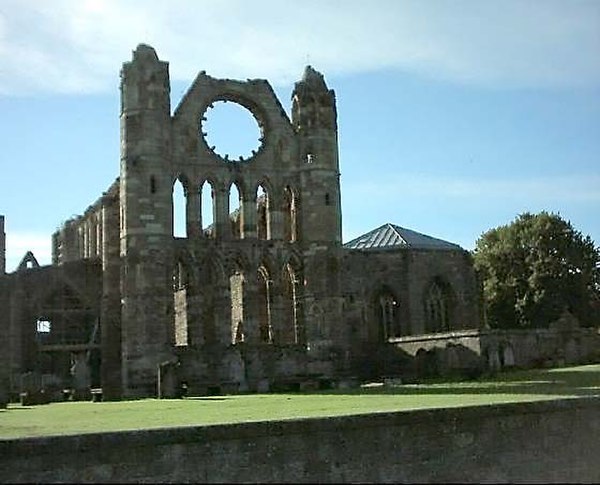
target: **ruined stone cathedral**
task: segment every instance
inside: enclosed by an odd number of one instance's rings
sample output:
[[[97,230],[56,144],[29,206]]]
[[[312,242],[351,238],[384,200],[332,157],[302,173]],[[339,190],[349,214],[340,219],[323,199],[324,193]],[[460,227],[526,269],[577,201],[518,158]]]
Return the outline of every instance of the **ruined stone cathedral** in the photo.
[[[121,70],[121,150],[119,178],[82,215],[66,222],[53,236],[53,265],[40,267],[29,252],[15,273],[0,272],[0,327],[3,332],[1,376],[12,391],[18,390],[23,374],[35,374],[58,387],[67,386],[75,368],[88,377],[91,387],[101,387],[105,399],[155,396],[158,388],[185,385],[189,395],[225,392],[265,391],[314,383],[324,386],[350,377],[364,379],[405,373],[411,352],[400,345],[415,336],[480,328],[480,292],[468,252],[455,245],[390,223],[343,245],[336,100],[321,74],[309,66],[292,91],[291,120],[266,80],[215,79],[201,71],[173,113],[170,104],[169,68],[148,45],[139,45]],[[229,159],[208,145],[202,125],[208,108],[219,101],[235,102],[250,111],[261,129],[261,145],[249,158]],[[185,196],[186,238],[174,236],[173,184],[182,184]],[[204,189],[212,194],[212,222],[202,221]],[[236,211],[228,206],[232,189],[240,195]]]

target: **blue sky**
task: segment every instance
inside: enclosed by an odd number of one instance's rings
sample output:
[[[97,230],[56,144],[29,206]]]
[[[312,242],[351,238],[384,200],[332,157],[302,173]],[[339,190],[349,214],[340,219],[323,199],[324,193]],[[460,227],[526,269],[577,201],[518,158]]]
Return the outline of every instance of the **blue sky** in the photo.
[[[291,89],[308,62],[324,74],[337,96],[344,242],[389,221],[473,249],[478,236],[490,228],[511,222],[521,212],[554,211],[572,222],[576,228],[600,242],[600,1],[561,0],[417,1],[387,0],[215,1],[3,1],[0,5],[0,128],[2,147],[0,158],[0,214],[6,215],[7,269],[12,271],[27,250],[33,250],[42,264],[50,263],[50,235],[65,220],[86,210],[119,175],[119,70],[139,42],[151,44],[162,59],[170,62],[173,109],[200,69],[216,77],[269,79],[289,114]],[[224,119],[210,127],[224,136],[225,150],[234,153],[248,140],[229,137],[233,120]]]

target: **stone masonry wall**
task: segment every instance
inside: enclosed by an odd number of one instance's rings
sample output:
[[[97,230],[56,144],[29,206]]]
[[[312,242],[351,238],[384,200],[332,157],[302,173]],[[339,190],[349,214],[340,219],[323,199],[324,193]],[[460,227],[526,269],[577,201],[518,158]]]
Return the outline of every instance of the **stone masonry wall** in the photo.
[[[479,289],[468,254],[464,251],[442,251],[400,249],[391,251],[349,251],[344,255],[343,272],[343,293],[345,297],[345,313],[350,323],[354,340],[363,343],[376,341],[378,324],[374,298],[382,289],[386,289],[394,295],[398,303],[396,318],[400,331],[398,336],[424,334],[424,292],[435,277],[439,277],[448,283],[454,296],[454,302],[450,321],[452,330],[479,328],[481,323],[479,297]]]
[[[542,402],[362,415],[319,419],[250,423],[235,425],[167,429],[0,441],[0,482],[274,482],[430,482],[435,483],[596,482],[600,481],[600,465],[597,459],[597,451],[600,445],[600,399],[586,398]]]

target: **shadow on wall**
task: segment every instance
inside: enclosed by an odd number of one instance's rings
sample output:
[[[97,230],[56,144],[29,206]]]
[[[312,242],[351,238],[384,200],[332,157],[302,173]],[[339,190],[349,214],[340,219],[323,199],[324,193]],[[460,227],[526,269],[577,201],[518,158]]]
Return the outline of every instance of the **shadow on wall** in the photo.
[[[471,349],[461,344],[449,343],[442,347],[434,347],[428,350],[421,348],[416,352],[413,363],[415,377],[419,379],[425,378],[444,377],[461,377],[469,379],[473,379],[479,377],[485,370],[485,364],[477,353]]]
[[[429,349],[421,348],[413,355],[396,344],[373,344],[368,347],[363,347],[361,352],[356,354],[352,372],[360,380],[381,380],[397,378],[405,382],[415,382],[422,379],[440,377],[452,377],[472,379],[477,377],[486,371],[485,362],[478,353],[461,344],[447,343],[443,346],[435,346]]]

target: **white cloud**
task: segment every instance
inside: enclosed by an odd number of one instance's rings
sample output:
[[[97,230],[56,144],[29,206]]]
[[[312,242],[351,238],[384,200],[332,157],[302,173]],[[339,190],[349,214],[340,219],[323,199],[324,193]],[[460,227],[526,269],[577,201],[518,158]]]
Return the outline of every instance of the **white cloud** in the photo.
[[[202,68],[214,75],[240,78],[265,77],[280,85],[296,79],[307,60],[328,74],[350,73],[383,68],[396,68],[455,81],[488,85],[545,86],[573,86],[600,83],[600,2],[581,0],[553,0],[451,1],[383,0],[373,1],[345,0],[259,1],[236,0],[210,1],[173,0],[168,2],[145,0],[54,0],[50,3],[31,0],[4,0],[0,9],[0,93],[59,92],[89,92],[115,89],[121,62],[129,59],[135,46],[142,41],[153,45],[161,58],[170,61],[172,78],[190,80]]]

